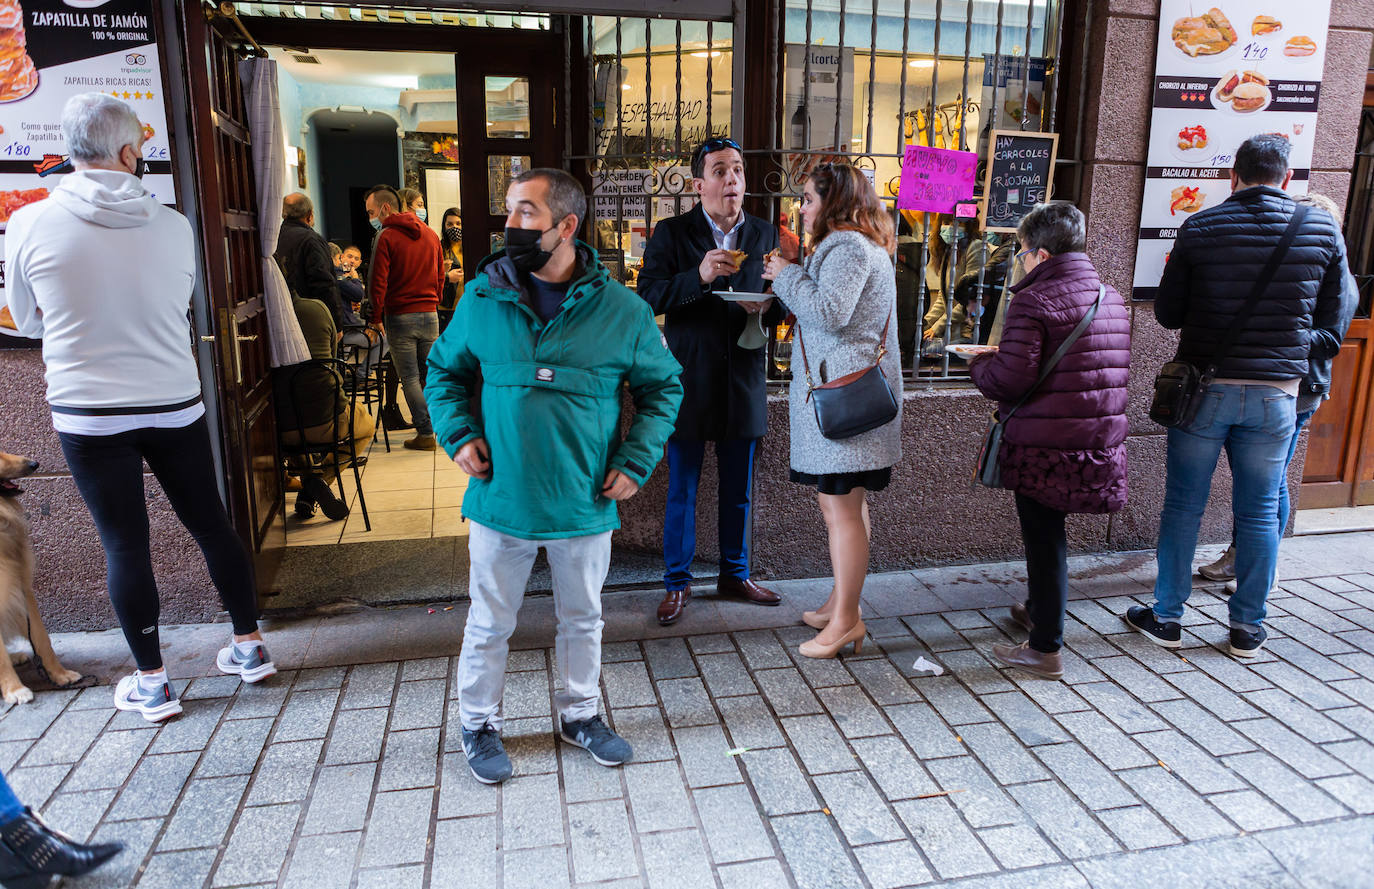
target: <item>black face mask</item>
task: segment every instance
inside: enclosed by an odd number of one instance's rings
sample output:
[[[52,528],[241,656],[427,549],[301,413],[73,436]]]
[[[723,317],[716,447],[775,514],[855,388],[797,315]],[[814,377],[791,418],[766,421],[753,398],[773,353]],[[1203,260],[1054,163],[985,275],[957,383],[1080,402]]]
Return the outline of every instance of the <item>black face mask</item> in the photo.
[[[444,227],[443,234],[450,242],[460,242],[462,239],[462,228],[455,226]]]
[[[541,248],[542,237],[549,232],[556,230],[556,226],[544,231],[505,227],[505,253],[519,272],[529,274],[543,268],[552,258],[552,252]]]
[[[136,161],[134,174],[137,178],[142,179],[146,171],[146,163],[144,158],[140,156]]]

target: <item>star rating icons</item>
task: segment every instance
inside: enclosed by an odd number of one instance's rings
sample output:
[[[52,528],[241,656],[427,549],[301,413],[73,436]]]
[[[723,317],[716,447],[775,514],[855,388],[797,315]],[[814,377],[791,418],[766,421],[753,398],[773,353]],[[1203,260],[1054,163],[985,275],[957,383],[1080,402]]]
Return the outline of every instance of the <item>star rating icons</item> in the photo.
[[[138,91],[131,93],[127,91],[113,90],[109,93],[112,97],[121,98],[125,100],[134,99],[146,99],[151,100],[155,98],[155,94],[151,91],[144,92]]]

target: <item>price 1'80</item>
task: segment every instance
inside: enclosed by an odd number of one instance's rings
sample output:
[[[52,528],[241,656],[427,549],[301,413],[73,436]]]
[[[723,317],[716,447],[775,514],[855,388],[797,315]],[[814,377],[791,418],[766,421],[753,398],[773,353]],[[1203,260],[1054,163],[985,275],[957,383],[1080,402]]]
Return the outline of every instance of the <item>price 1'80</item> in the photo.
[[[26,143],[12,142],[5,145],[0,151],[0,155],[7,157],[27,157],[31,156],[32,146]]]

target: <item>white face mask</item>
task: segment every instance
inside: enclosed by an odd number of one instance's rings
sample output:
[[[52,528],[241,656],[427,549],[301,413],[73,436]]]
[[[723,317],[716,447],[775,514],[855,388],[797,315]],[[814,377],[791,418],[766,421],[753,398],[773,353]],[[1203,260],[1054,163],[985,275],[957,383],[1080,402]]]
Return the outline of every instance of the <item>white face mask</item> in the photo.
[[[414,212],[418,219],[422,222],[427,222],[427,212],[425,208],[422,207],[415,210]]]

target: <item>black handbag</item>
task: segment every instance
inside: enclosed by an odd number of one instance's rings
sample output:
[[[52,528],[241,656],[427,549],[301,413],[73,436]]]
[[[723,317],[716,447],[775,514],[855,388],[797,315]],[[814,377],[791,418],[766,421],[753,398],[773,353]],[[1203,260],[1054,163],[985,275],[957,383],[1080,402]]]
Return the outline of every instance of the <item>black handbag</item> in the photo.
[[[1189,425],[1195,416],[1204,394],[1215,377],[1220,364],[1249,320],[1295,238],[1300,225],[1307,214],[1307,206],[1298,204],[1281,239],[1274,249],[1241,310],[1230,325],[1207,367],[1201,371],[1195,366],[1176,357],[1162,367],[1155,380],[1155,389],[1149,413],[1151,419],[1163,427],[1180,427]]]
[[[820,432],[824,437],[834,440],[846,439],[887,424],[896,417],[898,410],[897,401],[881,369],[880,363],[886,352],[886,340],[892,315],[891,310],[879,341],[877,357],[872,365],[818,386],[813,381],[800,328],[795,328],[808,386],[807,400],[812,403]]]
[[[987,487],[1001,488],[1000,452],[1005,424],[1036,392],[1049,375],[1091,324],[1100,307],[1105,296],[1105,285],[1099,284],[1098,296],[1093,305],[1089,307],[1084,316],[1056,351],[1042,367],[1034,384],[1004,416],[993,414],[978,455],[974,481]]]

